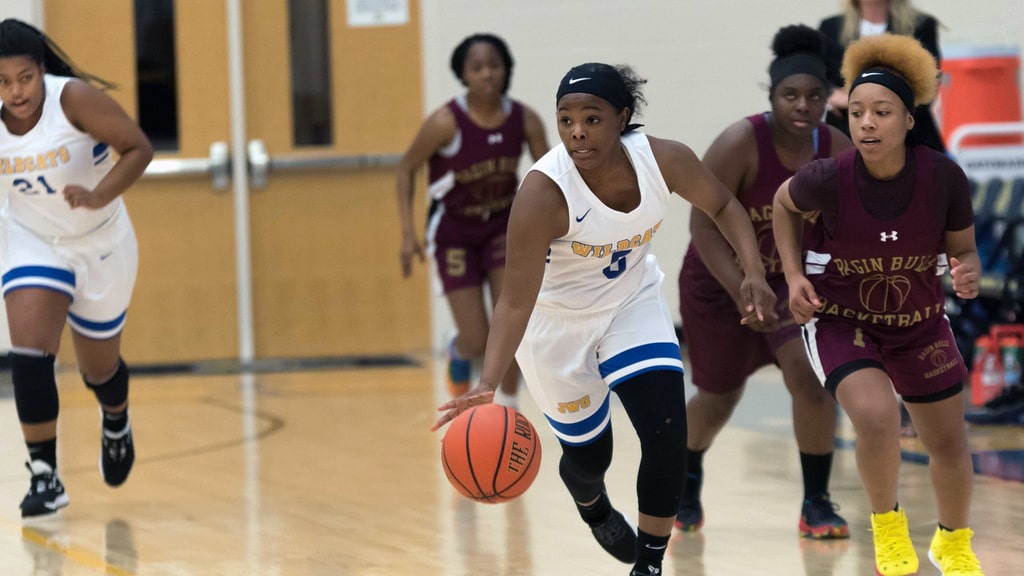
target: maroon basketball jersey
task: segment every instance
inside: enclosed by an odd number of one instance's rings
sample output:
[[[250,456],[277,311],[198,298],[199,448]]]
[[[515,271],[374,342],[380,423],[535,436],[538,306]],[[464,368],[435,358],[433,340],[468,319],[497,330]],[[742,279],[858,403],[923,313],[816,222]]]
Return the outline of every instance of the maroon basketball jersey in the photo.
[[[784,166],[777,153],[772,138],[771,127],[765,112],[746,117],[753,127],[758,151],[758,166],[756,178],[750,185],[738,193],[737,198],[749,214],[755,231],[767,279],[781,277],[783,273],[772,230],[772,210],[773,200],[779,186],[796,173]],[[692,282],[702,290],[722,290],[701,259],[692,241],[685,257],[684,268],[689,268],[686,282]],[[822,123],[816,128],[817,148],[815,159],[831,157],[831,133],[827,124]],[[812,238],[816,238],[818,225],[808,221],[805,227],[804,242],[806,247]]]
[[[456,119],[457,133],[453,151],[442,150],[429,157],[430,193],[433,199],[443,202],[446,215],[486,221],[493,214],[509,209],[518,184],[517,170],[525,139],[523,105],[508,98],[509,111],[504,124],[494,129],[484,129],[473,122],[456,98],[446,104]]]
[[[838,158],[839,194],[838,223],[832,235],[823,234],[818,249],[807,253],[805,271],[823,303],[816,315],[827,317],[837,317],[882,331],[897,329],[905,334],[908,329],[928,327],[928,321],[941,319],[945,313],[941,276],[948,268],[944,247],[945,222],[938,218],[933,205],[937,201],[932,183],[933,163],[932,152],[925,145],[907,149],[907,165],[904,170],[913,170],[913,195],[906,210],[894,218],[882,220],[871,215],[863,204],[861,193],[856,186],[859,171],[862,185],[870,186],[877,181],[868,175],[858,152],[854,148]]]

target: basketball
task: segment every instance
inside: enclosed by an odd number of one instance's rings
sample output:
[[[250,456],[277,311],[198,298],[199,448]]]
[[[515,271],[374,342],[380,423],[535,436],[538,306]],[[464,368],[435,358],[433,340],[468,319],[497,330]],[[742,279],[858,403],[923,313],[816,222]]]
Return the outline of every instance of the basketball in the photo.
[[[534,427],[524,415],[512,408],[496,404],[484,404],[463,412],[451,422],[442,442],[442,464],[448,480],[459,493],[478,502],[495,503],[507,502],[523,494],[533,482],[539,469],[541,458],[541,445]]]

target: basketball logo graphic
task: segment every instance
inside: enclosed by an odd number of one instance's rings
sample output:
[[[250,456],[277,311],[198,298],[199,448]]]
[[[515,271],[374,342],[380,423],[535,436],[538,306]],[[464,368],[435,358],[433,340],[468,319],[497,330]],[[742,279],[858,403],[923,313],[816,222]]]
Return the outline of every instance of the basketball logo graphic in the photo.
[[[860,299],[862,307],[868,311],[877,314],[894,313],[900,311],[910,294],[911,284],[905,276],[887,276],[883,274],[874,274],[861,281],[860,288]]]

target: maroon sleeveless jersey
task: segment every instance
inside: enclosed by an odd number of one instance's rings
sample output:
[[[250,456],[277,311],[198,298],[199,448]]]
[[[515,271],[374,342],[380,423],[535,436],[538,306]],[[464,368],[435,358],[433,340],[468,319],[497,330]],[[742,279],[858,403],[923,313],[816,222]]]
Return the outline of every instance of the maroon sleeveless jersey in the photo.
[[[767,279],[781,277],[783,273],[772,230],[772,208],[774,197],[780,184],[796,173],[786,167],[779,158],[772,140],[771,128],[765,112],[746,117],[753,127],[758,150],[758,169],[755,181],[736,195],[738,199],[748,213],[755,231]],[[680,279],[680,290],[724,291],[702,261],[692,241],[684,258],[683,274]],[[827,124],[823,123],[817,127],[818,144],[815,159],[831,157],[831,133]],[[804,242],[806,247],[811,238],[817,238],[819,225],[808,221],[805,227]]]
[[[884,333],[898,331],[905,336],[909,329],[931,330],[931,321],[941,320],[945,313],[941,276],[948,268],[944,247],[945,223],[937,216],[934,205],[937,200],[932,182],[933,162],[931,149],[920,145],[907,149],[907,170],[913,170],[913,194],[907,209],[894,218],[881,220],[869,213],[856,186],[857,172],[866,170],[854,148],[838,158],[839,199],[837,224],[832,234],[823,234],[818,249],[806,253],[805,272],[823,303],[815,315],[843,319]],[[870,186],[874,179],[861,177],[861,184]]]
[[[484,129],[474,123],[457,100],[453,99],[446,104],[456,119],[458,148],[448,156],[443,149],[429,158],[429,188],[432,199],[443,202],[446,216],[486,221],[493,215],[509,209],[518,185],[517,169],[525,140],[523,105],[509,98],[510,109],[504,124],[494,129]]]

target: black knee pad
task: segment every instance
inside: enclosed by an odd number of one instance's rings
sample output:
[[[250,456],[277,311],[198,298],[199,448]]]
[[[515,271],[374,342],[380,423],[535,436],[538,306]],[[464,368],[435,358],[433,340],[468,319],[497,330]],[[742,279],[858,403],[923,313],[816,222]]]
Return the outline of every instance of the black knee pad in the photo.
[[[96,397],[102,405],[114,407],[119,406],[127,401],[129,385],[129,371],[123,359],[119,359],[118,367],[114,374],[108,381],[98,384],[93,384],[87,381],[83,376],[83,380],[88,388],[92,390]]]
[[[59,401],[54,371],[55,357],[51,355],[37,356],[13,352],[10,355],[13,387],[19,421],[26,424],[34,424],[47,422],[57,419],[59,412]]]
[[[686,448],[686,406],[683,376],[680,372],[665,370],[657,370],[643,373],[619,384],[615,389],[637,433],[642,446],[649,446],[667,450]]]
[[[572,445],[561,443],[562,453],[559,466],[559,474],[570,493],[577,502],[587,502],[600,495],[604,488],[604,476],[611,462],[613,450],[613,436],[610,425],[598,438],[586,445]]]
[[[687,437],[685,396],[682,373],[666,370],[658,370],[644,373],[621,383],[615,388],[640,440],[642,455],[637,482],[639,512],[658,517],[674,516],[677,512],[679,499],[686,472],[686,445]]]

